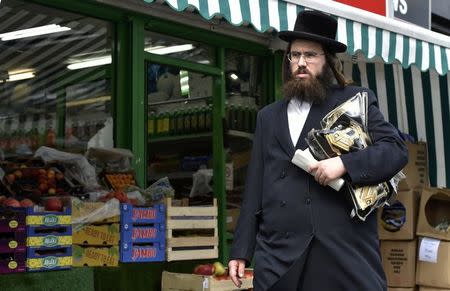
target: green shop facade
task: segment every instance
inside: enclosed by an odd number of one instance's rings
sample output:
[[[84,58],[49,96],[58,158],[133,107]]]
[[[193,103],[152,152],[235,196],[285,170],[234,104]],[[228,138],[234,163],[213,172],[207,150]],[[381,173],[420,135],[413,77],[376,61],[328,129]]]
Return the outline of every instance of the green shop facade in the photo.
[[[320,1],[270,0],[174,0],[161,1],[139,0],[89,0],[73,1],[51,0],[0,0],[0,154],[4,156],[24,154],[44,145],[72,152],[84,152],[89,146],[130,148],[134,155],[133,164],[138,184],[144,188],[166,176],[180,197],[200,197],[205,191],[213,192],[218,202],[219,260],[226,263],[232,233],[227,230],[226,209],[240,204],[251,146],[256,112],[265,105],[281,98],[281,63],[285,44],[277,40],[276,31],[292,28],[298,12],[304,9],[315,9],[330,13],[338,18],[338,39],[348,45],[348,51],[341,56],[345,75],[361,85],[371,88],[378,95],[380,108],[387,119],[402,131],[428,143],[431,185],[443,187],[450,185],[450,77],[450,41],[448,37],[403,23],[357,11],[338,3],[324,4]],[[5,275],[0,277],[0,290],[159,290],[162,270],[190,272],[193,266],[202,260],[136,264],[121,264],[116,268],[77,268],[67,271]],[[192,175],[199,167],[213,169],[203,176],[211,178],[210,189],[204,184],[193,184]],[[20,146],[28,139],[27,147]]]

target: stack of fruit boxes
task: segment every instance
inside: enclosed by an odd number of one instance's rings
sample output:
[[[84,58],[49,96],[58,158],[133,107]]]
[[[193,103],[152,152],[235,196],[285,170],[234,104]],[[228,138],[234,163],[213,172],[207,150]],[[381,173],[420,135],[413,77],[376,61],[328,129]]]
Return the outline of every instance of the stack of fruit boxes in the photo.
[[[79,267],[86,266],[100,266],[117,267],[119,259],[119,233],[120,229],[119,220],[119,216],[114,216],[114,217],[83,226],[78,230],[73,232],[73,266]],[[99,204],[99,202],[83,202],[86,204]]]
[[[71,211],[71,207],[64,207],[63,211],[59,212],[55,211],[36,211],[31,207],[27,209],[26,223],[27,235],[27,267],[28,271],[40,271],[66,269],[72,268],[72,236]]]
[[[120,257],[120,262],[144,262],[165,261],[165,238],[166,234],[165,225],[165,217],[166,213],[164,204],[157,204],[152,207],[137,207],[125,203],[121,205],[121,225],[120,236],[121,240]]]
[[[13,208],[7,207],[5,208],[0,208],[0,274],[9,273],[25,272],[26,268],[26,227],[25,222],[26,212],[25,208]]]

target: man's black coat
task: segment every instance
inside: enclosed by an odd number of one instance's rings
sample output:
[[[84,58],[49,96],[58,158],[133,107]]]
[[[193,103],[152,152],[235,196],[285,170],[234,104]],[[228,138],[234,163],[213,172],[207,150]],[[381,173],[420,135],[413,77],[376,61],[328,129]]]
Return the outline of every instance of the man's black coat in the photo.
[[[312,128],[320,129],[320,121],[327,113],[359,92],[368,91],[369,103],[369,130],[373,144],[364,150],[341,156],[348,175],[355,184],[375,184],[389,179],[404,167],[407,161],[407,149],[392,125],[385,121],[379,109],[373,92],[365,88],[349,86],[344,88],[334,88],[325,104],[312,106],[296,147],[292,143],[289,131],[287,115],[287,101],[281,100],[265,107],[258,113],[251,160],[249,165],[243,202],[230,255],[230,259],[245,259],[249,264],[254,256],[255,290],[350,291],[377,291],[386,289],[386,282],[381,262],[375,214],[371,214],[364,222],[350,218],[351,203],[346,198],[345,189],[338,192],[329,187],[324,187],[317,183],[312,176],[290,162],[296,149],[304,149],[308,146],[305,141],[307,134]]]

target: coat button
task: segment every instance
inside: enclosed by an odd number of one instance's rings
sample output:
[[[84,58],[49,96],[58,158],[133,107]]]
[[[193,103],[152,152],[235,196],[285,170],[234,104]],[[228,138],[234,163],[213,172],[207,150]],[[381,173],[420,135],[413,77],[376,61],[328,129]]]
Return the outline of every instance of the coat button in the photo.
[[[311,199],[310,198],[306,198],[305,200],[305,204],[308,205],[312,204],[311,203]]]
[[[284,169],[280,175],[280,178],[283,179],[286,177],[286,171],[285,173]]]
[[[284,201],[280,201],[280,206],[283,207],[286,205],[286,201],[282,200]]]

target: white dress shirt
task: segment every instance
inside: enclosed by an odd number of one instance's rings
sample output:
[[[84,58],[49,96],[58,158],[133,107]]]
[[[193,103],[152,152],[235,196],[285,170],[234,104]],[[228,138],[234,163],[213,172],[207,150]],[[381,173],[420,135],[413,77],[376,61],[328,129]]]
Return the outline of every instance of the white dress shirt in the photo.
[[[303,101],[300,101],[294,98],[290,100],[287,109],[289,129],[292,142],[295,147],[299,138],[303,128],[311,107],[311,103]]]

